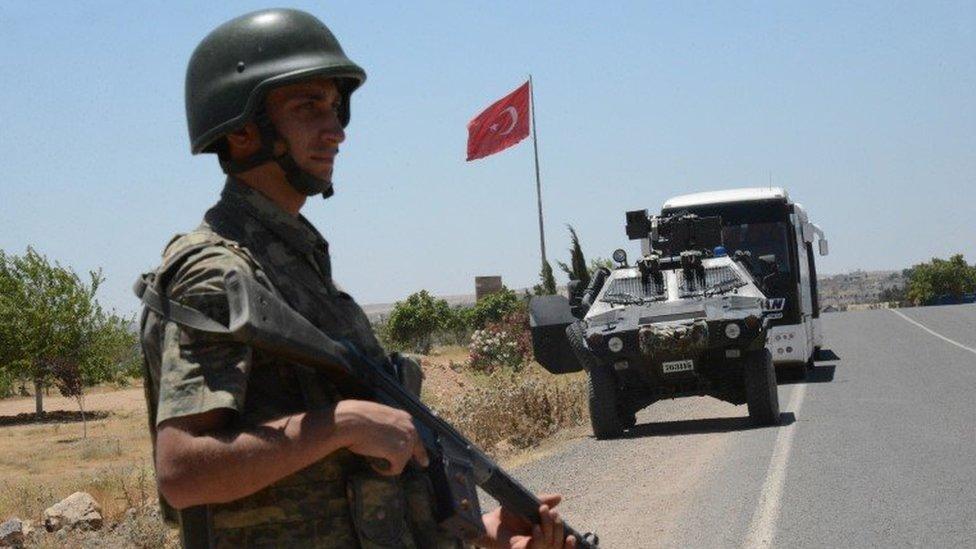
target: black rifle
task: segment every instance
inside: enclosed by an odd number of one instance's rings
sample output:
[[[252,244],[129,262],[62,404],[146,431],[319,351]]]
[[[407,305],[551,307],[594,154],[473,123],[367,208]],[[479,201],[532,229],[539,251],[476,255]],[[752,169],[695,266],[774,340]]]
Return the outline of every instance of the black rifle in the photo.
[[[234,339],[258,349],[325,371],[330,380],[345,394],[360,395],[408,412],[413,418],[430,460],[426,471],[433,484],[435,496],[435,514],[440,525],[463,539],[472,539],[484,534],[484,529],[476,487],[480,487],[509,511],[533,524],[539,524],[539,499],[508,474],[496,463],[406,389],[393,375],[389,364],[378,364],[368,360],[350,344],[336,341],[323,333],[297,312],[250,277],[231,270],[225,277],[230,313],[228,331]],[[598,536],[590,533],[582,535],[566,524],[565,533],[576,538],[578,548],[598,548]]]

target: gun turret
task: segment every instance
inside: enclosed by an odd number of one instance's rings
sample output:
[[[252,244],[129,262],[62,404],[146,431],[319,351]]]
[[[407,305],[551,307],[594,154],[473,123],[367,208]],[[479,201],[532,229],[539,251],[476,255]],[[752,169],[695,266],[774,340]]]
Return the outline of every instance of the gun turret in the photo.
[[[663,258],[676,257],[687,251],[699,251],[705,256],[710,256],[715,248],[723,245],[722,234],[722,221],[720,216],[701,217],[687,212],[681,212],[668,216],[649,216],[646,210],[626,211],[626,232],[630,240],[641,240],[646,244],[644,251],[645,257],[655,253]]]

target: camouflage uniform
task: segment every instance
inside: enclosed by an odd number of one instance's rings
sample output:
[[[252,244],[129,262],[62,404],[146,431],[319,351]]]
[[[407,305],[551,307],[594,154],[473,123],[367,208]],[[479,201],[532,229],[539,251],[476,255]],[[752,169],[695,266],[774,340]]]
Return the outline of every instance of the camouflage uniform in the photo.
[[[350,341],[372,359],[384,359],[384,354],[362,309],[332,281],[328,244],[304,217],[292,217],[256,191],[230,178],[218,203],[208,211],[199,229],[174,239],[166,248],[156,279],[171,299],[196,309],[225,324],[229,313],[223,286],[223,275],[233,269],[250,274],[329,336]],[[398,477],[384,477],[372,471],[361,458],[344,449],[249,496],[226,504],[213,504],[179,512],[184,535],[200,538],[188,529],[190,512],[198,524],[205,524],[210,547],[306,546],[315,547],[458,547],[458,541],[439,531],[432,516],[429,480],[411,467]],[[235,411],[232,429],[246,429],[268,420],[334,404],[339,397],[332,385],[312,370],[215,335],[183,327],[147,311],[141,330],[146,359],[146,390],[152,434],[161,421],[223,408]]]

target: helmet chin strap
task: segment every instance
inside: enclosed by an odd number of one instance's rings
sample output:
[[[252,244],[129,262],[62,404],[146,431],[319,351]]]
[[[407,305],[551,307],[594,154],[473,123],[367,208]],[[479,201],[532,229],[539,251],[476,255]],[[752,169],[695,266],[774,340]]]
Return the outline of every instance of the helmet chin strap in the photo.
[[[321,193],[324,199],[331,197],[334,193],[333,186],[331,180],[322,179],[315,176],[300,168],[289,153],[285,151],[282,155],[276,156],[273,159],[285,173],[286,179],[290,186],[300,193],[310,197]]]
[[[224,158],[220,159],[220,164],[224,172],[229,175],[234,175],[273,161],[284,171],[288,184],[299,193],[310,197],[320,193],[325,200],[334,194],[332,181],[316,177],[299,166],[288,151],[286,142],[286,151],[279,155],[274,155],[274,143],[280,139],[284,141],[267,116],[262,108],[254,117],[259,130],[262,144],[260,150],[250,157],[241,161]]]

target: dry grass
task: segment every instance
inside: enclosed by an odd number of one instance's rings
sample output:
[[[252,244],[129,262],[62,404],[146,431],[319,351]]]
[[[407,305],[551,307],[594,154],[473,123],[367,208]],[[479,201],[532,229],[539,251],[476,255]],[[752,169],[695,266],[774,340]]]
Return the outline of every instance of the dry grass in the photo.
[[[456,395],[461,394],[469,390],[473,380],[466,365],[468,354],[466,347],[460,346],[436,347],[429,355],[420,357],[425,376],[422,388],[422,400],[430,406],[436,408],[440,408],[447,405]]]
[[[151,461],[151,446],[146,425],[147,421],[142,389],[138,385],[127,389],[97,388],[88,398],[88,406],[93,411],[106,411],[105,417],[88,421],[88,438],[82,438],[82,422],[18,424],[0,427],[0,521],[15,516],[33,522],[37,530],[27,541],[30,547],[178,547],[175,534],[164,525],[155,506],[156,493]],[[41,524],[44,510],[75,491],[89,492],[101,505],[106,527],[98,532],[70,532],[44,535]],[[34,398],[17,398],[0,401],[0,417],[10,417],[34,411]],[[75,400],[52,396],[45,399],[45,411],[77,411]]]
[[[516,373],[502,367],[491,374],[470,368],[468,364],[468,348],[461,346],[438,347],[428,356],[421,357],[426,377],[423,388],[423,401],[437,410],[477,445],[496,457],[503,457],[507,460],[520,459],[518,454],[535,447],[558,430],[584,423],[586,415],[585,377],[582,373],[558,376],[551,375],[535,362]]]
[[[441,410],[442,414],[477,445],[493,456],[503,456],[514,451],[535,447],[558,430],[582,424],[586,414],[585,379],[580,375],[554,377],[545,372],[535,363],[517,374],[502,370],[486,376],[474,376],[474,388],[454,398],[449,405]]]
[[[44,510],[75,491],[87,491],[100,503],[107,524],[126,521],[125,512],[130,508],[142,509],[156,497],[150,461],[151,447],[146,426],[145,408],[141,387],[121,390],[100,387],[88,398],[88,405],[93,410],[108,412],[104,418],[88,421],[88,438],[82,438],[82,422],[7,425],[0,428],[0,521],[14,516],[40,524]],[[32,411],[34,405],[33,398],[19,398],[0,401],[0,417],[9,417]],[[75,400],[52,396],[45,399],[45,411],[77,411]],[[140,518],[143,513],[136,513],[130,521],[148,523],[150,519]],[[57,543],[71,546],[69,540],[59,539]]]

